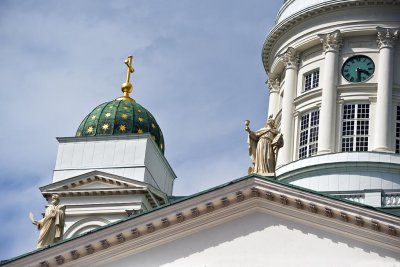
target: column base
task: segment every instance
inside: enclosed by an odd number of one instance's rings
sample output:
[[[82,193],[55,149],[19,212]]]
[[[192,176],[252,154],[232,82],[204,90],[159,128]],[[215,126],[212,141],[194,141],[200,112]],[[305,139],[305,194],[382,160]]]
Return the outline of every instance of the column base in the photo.
[[[326,149],[324,150],[319,150],[317,153],[317,155],[320,155],[332,153],[334,152],[330,149]]]
[[[376,148],[375,148],[371,151],[378,152],[382,152],[393,153],[393,152],[390,148],[386,147],[378,147]]]

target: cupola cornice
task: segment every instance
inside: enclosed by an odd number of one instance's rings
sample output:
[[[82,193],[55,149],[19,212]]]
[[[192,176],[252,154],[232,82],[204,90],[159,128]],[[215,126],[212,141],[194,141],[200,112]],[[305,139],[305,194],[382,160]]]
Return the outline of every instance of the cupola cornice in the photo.
[[[305,8],[289,16],[281,21],[277,20],[277,23],[274,27],[269,33],[265,39],[262,51],[262,59],[264,67],[267,73],[271,71],[271,53],[273,48],[277,42],[284,34],[297,25],[302,22],[314,16],[318,15],[318,16],[332,11],[333,10],[339,10],[348,8],[361,7],[371,7],[375,5],[384,6],[396,6],[400,7],[400,2],[393,0],[386,1],[370,0],[332,0],[330,1],[325,1],[322,3],[317,3],[311,6]],[[281,8],[280,13],[283,12],[284,8],[294,1],[289,1]],[[280,14],[278,14],[279,19]]]

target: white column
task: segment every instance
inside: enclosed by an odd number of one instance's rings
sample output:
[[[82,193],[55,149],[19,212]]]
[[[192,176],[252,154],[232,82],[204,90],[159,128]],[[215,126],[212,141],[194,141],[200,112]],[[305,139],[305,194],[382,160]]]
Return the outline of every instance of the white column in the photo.
[[[393,29],[377,27],[377,41],[379,49],[379,61],[378,78],[377,97],[375,117],[374,140],[373,151],[391,151],[390,132],[392,129],[392,95],[393,73],[393,55],[394,57],[393,48],[398,35],[399,29]]]
[[[278,112],[279,106],[279,95],[280,85],[280,81],[277,77],[276,79],[272,74],[269,75],[270,79],[267,82],[267,83],[269,90],[269,97],[268,114],[268,118],[271,114],[275,119]]]
[[[299,55],[297,51],[293,48],[289,47],[285,53],[279,56],[285,65],[285,79],[283,95],[282,103],[281,130],[284,140],[284,147],[279,150],[277,162],[277,167],[281,166],[285,164],[290,163],[293,159],[294,126],[294,108],[293,101],[295,96],[297,81],[298,70],[299,60]]]
[[[341,35],[339,30],[338,30],[331,33],[318,35],[323,45],[323,48],[325,53],[324,68],[322,75],[322,95],[320,115],[319,125],[318,146],[318,154],[330,153],[335,151],[335,134],[337,131],[336,125],[335,127],[337,90],[338,68],[338,56],[341,43]]]

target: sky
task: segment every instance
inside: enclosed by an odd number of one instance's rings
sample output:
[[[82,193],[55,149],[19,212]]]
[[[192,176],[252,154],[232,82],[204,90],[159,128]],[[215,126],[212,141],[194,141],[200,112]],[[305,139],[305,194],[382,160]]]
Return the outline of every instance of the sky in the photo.
[[[188,0],[114,1],[98,0],[21,1],[1,0],[0,5],[0,110],[1,119],[0,138],[0,259],[4,260],[34,250],[39,232],[29,221],[28,214],[31,210],[37,218],[44,211],[46,203],[38,188],[51,183],[58,145],[56,137],[74,136],[79,124],[90,111],[98,105],[121,96],[120,86],[125,80],[126,68],[123,62],[129,54],[133,54],[135,71],[131,79],[134,89],[131,96],[154,115],[164,134],[166,151],[165,156],[178,177],[174,185],[174,195],[189,195],[246,175],[250,163],[243,120],[250,119],[252,129],[259,129],[265,124],[268,107],[267,77],[261,61],[261,49],[266,36],[273,26],[276,14],[284,1],[247,0],[212,0],[192,1]]]

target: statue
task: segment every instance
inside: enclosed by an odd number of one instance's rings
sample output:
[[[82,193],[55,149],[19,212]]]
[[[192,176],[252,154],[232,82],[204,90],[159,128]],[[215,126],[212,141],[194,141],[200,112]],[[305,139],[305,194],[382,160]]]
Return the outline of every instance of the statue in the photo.
[[[250,121],[246,120],[245,123],[245,129],[248,133],[249,152],[252,162],[252,166],[249,168],[248,173],[255,173],[263,175],[269,173],[275,173],[276,163],[278,152],[281,147],[283,147],[283,135],[276,129],[275,125],[275,121],[271,115],[270,115],[267,122],[265,127],[255,132],[251,131],[249,127]]]
[[[63,235],[64,226],[65,218],[65,205],[59,205],[60,199],[58,194],[53,194],[51,198],[52,198],[51,204],[46,209],[45,213],[44,218],[38,221],[34,220],[32,213],[28,214],[33,224],[37,226],[38,230],[40,230],[39,238],[37,244],[37,248],[42,248],[46,246],[54,243],[62,239]]]

